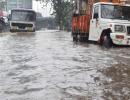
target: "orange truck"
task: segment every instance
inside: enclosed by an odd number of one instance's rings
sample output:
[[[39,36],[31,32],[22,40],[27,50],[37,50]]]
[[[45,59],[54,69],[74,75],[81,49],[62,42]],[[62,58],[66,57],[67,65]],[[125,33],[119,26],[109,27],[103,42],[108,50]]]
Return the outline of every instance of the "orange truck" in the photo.
[[[130,2],[126,0],[76,0],[75,3],[72,19],[72,33],[73,41],[85,41],[89,40],[90,41],[94,41],[106,47],[109,47],[113,45],[113,44],[120,45],[130,45],[130,6],[129,4]]]

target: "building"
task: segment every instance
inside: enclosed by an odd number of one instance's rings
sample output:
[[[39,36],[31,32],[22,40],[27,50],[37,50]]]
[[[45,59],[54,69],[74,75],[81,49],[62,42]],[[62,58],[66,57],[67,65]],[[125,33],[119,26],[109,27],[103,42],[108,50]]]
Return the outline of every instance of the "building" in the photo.
[[[28,9],[32,9],[32,0],[6,0],[7,2],[7,11],[17,8],[23,8]]]
[[[6,7],[7,9],[6,4],[6,0],[0,0],[0,16],[7,16]]]
[[[0,10],[1,10],[4,11],[2,10],[6,11],[6,1],[4,0],[0,0]]]

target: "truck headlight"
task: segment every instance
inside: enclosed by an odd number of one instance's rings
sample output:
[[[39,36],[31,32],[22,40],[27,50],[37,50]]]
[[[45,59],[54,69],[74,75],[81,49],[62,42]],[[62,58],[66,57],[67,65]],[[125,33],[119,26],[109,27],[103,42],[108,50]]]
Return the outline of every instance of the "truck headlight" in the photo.
[[[17,29],[17,26],[13,26],[10,28],[14,29]]]
[[[27,27],[27,30],[32,30],[32,27]]]
[[[125,32],[125,26],[123,25],[115,25],[115,32]]]

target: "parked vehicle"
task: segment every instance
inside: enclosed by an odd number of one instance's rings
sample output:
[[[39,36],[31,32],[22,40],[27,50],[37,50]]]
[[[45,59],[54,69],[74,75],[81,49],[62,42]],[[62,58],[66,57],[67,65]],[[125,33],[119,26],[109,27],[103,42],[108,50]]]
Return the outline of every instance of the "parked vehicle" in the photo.
[[[10,22],[10,32],[35,32],[36,15],[35,11],[27,9],[13,9],[12,11],[11,9]]]
[[[0,16],[0,33],[5,29],[5,25],[4,18]]]
[[[118,0],[98,0],[100,2],[96,2],[98,1],[96,0],[77,0],[75,4],[75,8],[72,19],[72,36],[74,41],[87,41],[85,40],[95,41],[106,47],[109,47],[113,45],[111,44],[122,45],[130,45],[130,5],[125,3],[128,1]]]

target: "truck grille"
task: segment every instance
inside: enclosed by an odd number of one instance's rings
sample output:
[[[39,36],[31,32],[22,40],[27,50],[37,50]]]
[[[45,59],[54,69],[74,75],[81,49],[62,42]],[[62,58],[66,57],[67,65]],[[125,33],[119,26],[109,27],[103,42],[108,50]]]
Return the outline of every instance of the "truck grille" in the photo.
[[[130,35],[130,26],[128,26],[127,29],[127,34]]]
[[[33,27],[33,25],[31,24],[19,23],[12,23],[12,26],[18,26],[20,28],[25,29],[27,27]]]

